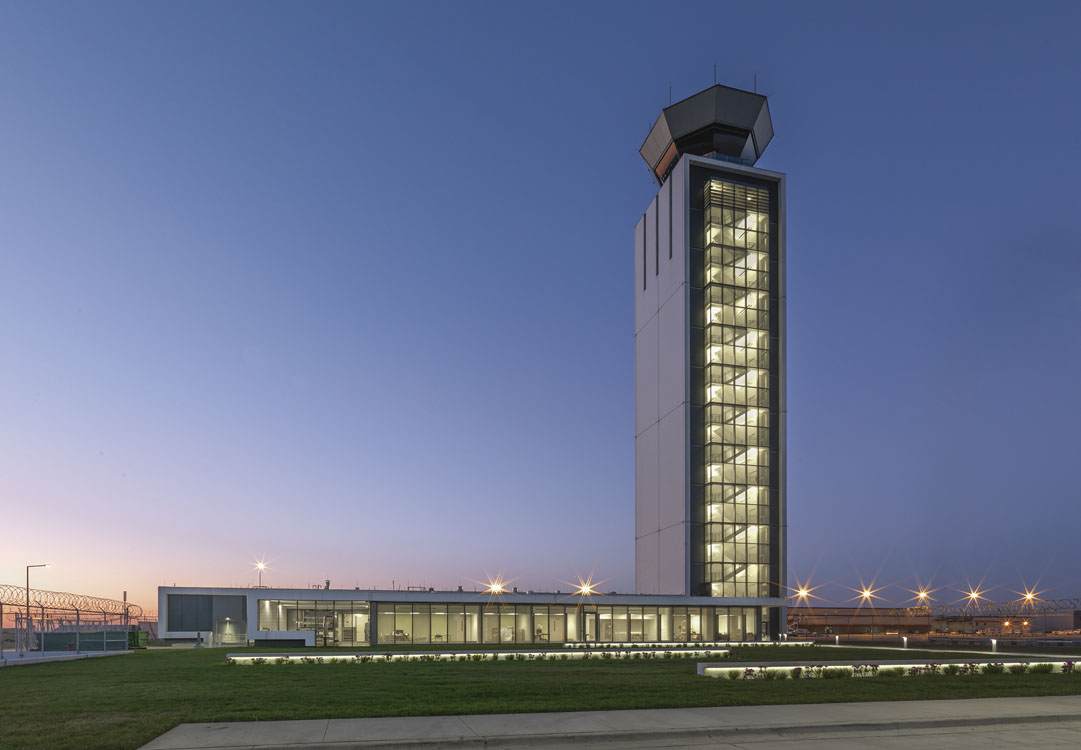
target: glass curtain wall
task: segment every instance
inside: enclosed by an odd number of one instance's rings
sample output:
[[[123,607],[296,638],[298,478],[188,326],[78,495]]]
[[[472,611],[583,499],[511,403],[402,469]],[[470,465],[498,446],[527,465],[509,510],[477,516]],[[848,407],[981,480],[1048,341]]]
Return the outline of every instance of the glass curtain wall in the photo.
[[[364,645],[369,643],[370,634],[369,621],[370,607],[367,601],[303,600],[258,600],[258,629],[267,631],[304,630],[314,631],[316,646],[339,646]]]
[[[705,272],[703,293],[705,361],[704,372],[704,451],[705,477],[704,560],[710,595],[728,597],[769,597],[770,544],[770,322],[770,195],[767,189],[710,178],[705,183],[703,207]],[[742,624],[735,632],[749,632]],[[688,621],[687,633],[696,630]]]
[[[369,642],[371,626],[375,628],[376,642],[383,645],[428,644],[540,644],[573,642],[694,642],[718,640],[756,640],[758,633],[759,608],[694,607],[603,605],[484,605],[478,604],[378,603],[376,619],[371,622],[369,602],[355,601],[258,600],[260,631],[315,631],[316,645],[337,646],[365,645]]]

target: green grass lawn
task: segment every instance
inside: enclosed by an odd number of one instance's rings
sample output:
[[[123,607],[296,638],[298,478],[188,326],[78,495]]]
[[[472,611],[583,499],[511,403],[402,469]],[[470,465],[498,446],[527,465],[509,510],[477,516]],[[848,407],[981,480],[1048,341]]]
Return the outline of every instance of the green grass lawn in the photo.
[[[631,661],[603,660],[578,661],[446,662],[228,666],[224,654],[247,649],[161,649],[105,658],[0,669],[0,748],[75,748],[119,750],[137,747],[180,723],[259,720],[612,709],[1071,694],[1081,693],[1081,676],[1046,674],[782,681],[735,681],[697,677],[694,659]],[[891,653],[864,649],[756,647],[741,649],[740,661],[841,660],[876,662],[896,657]],[[948,653],[910,650],[903,657],[915,661],[948,658]]]

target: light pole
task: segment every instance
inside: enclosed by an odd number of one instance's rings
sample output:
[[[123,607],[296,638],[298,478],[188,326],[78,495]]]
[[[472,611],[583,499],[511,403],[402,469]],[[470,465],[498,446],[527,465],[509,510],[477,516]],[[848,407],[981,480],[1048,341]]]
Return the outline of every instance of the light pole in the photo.
[[[26,621],[27,633],[26,650],[29,651],[31,631],[30,593],[29,580],[30,568],[42,567],[46,568],[51,565],[45,562],[45,564],[26,565]],[[43,640],[42,646],[45,645]]]

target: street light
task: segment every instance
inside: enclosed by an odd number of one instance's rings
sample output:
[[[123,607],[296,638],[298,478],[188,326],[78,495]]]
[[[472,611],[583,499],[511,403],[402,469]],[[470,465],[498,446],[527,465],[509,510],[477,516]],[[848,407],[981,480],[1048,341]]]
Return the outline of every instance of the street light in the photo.
[[[268,565],[265,560],[261,559],[254,562],[253,565],[254,565],[253,570],[258,570],[258,587],[262,589],[262,574],[264,570],[268,569]]]
[[[31,628],[30,600],[29,573],[31,568],[41,567],[45,568],[50,567],[49,563],[42,564],[26,565],[26,616],[27,638],[27,650],[30,650],[29,647]],[[41,647],[44,652],[44,640]]]

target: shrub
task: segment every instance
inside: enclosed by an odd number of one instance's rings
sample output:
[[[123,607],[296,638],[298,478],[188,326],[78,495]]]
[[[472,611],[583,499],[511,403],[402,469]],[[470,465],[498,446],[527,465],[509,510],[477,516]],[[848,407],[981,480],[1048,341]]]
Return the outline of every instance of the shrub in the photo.
[[[1019,664],[1014,664],[1009,666],[1008,669],[1011,674],[1023,674],[1029,671],[1029,665],[1024,663]]]
[[[262,665],[267,663],[267,659],[262,657],[257,657],[252,659],[252,663],[258,665]]]
[[[1075,663],[1072,661],[1065,661],[1062,666],[1062,674],[1074,674],[1078,673],[1078,670],[1075,670]]]
[[[736,680],[740,679],[741,675],[737,670],[731,670],[726,673],[726,678],[730,680]]]
[[[928,663],[924,669],[926,674],[932,675],[936,675],[940,673],[940,665],[936,663]]]
[[[853,669],[846,667],[829,667],[822,670],[822,678],[827,679],[831,679],[844,678],[853,676]]]
[[[884,667],[879,670],[877,676],[882,677],[897,677],[905,675],[905,670],[901,667]]]
[[[795,680],[801,679],[802,673],[803,671],[801,667],[793,667],[790,672],[791,678]]]
[[[943,674],[952,676],[960,674],[962,665],[953,664],[949,664],[942,667]]]
[[[232,658],[227,658],[225,663],[229,666],[237,666],[238,663]]]
[[[611,652],[606,651],[602,653],[602,659],[610,659],[613,657],[612,656]]]
[[[989,663],[982,665],[980,670],[982,674],[1003,674],[1005,670],[1003,664],[999,663]]]
[[[1031,664],[1029,671],[1032,673],[1038,673],[1042,674],[1051,673],[1054,669],[1054,665],[1050,663]]]
[[[472,660],[475,661],[481,661],[484,657],[484,655],[480,654],[473,654],[472,656]]]

